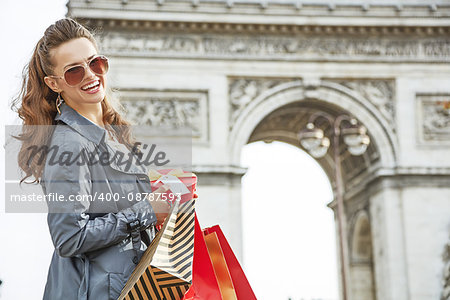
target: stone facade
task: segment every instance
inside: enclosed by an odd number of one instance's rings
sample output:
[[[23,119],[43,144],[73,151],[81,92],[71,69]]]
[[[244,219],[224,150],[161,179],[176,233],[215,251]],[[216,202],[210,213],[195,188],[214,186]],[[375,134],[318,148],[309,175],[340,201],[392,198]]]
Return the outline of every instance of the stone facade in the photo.
[[[444,267],[444,271],[442,283],[443,283],[443,288],[441,298],[441,300],[446,300],[450,299],[450,239],[449,241],[445,247],[445,249],[443,255],[443,259],[445,264]]]
[[[198,210],[202,212],[202,226],[220,223],[239,257],[242,247],[240,199],[241,179],[246,170],[240,166],[240,151],[245,144],[256,141],[281,141],[300,147],[297,136],[313,112],[323,111],[335,116],[344,113],[355,115],[367,128],[372,142],[363,156],[351,156],[343,146],[340,150],[344,176],[348,255],[348,299],[409,300],[448,299],[448,254],[441,256],[448,245],[450,226],[450,70],[450,5],[443,2],[380,1],[369,4],[364,1],[334,1],[324,2],[218,1],[70,0],[68,4],[68,14],[96,30],[102,53],[111,57],[110,83],[120,91],[120,97],[130,119],[137,124],[163,126],[169,130],[184,127],[191,129],[193,169],[198,175],[206,202],[199,201]],[[335,187],[333,157],[328,154],[318,160]],[[324,122],[321,126],[327,135],[331,128]],[[335,210],[334,201],[328,205]]]

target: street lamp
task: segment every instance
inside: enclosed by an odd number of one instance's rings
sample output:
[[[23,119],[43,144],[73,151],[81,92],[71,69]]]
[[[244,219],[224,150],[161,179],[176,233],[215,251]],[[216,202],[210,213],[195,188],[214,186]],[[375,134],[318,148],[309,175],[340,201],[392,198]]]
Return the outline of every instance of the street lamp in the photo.
[[[323,130],[315,126],[314,122],[320,118],[327,120],[332,127],[332,135],[334,155],[337,208],[340,256],[341,258],[341,270],[342,284],[343,300],[347,300],[347,269],[348,249],[346,233],[346,223],[343,199],[344,189],[342,177],[340,153],[339,152],[339,139],[342,134],[344,142],[347,146],[347,150],[353,155],[357,156],[364,154],[371,140],[367,134],[367,129],[354,118],[344,114],[334,118],[329,114],[322,112],[317,112],[310,117],[305,129],[298,133],[298,137],[301,145],[315,158],[320,158],[325,156],[330,145],[330,139],[324,135]]]
[[[358,124],[356,119],[350,119],[350,127],[344,128],[342,130],[342,134],[344,141],[344,143],[348,146],[348,150],[351,154],[356,156],[361,155],[365,152],[367,148],[370,143],[370,137],[366,134],[367,130],[364,126]]]

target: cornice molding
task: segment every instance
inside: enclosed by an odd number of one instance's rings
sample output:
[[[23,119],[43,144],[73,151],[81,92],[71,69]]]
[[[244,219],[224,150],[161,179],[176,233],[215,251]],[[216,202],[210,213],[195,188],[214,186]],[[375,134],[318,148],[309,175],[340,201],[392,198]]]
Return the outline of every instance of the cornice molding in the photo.
[[[85,18],[72,16],[85,25],[92,28],[101,28],[105,30],[124,30],[156,32],[171,32],[180,34],[187,33],[216,33],[253,34],[296,35],[315,36],[319,35],[342,36],[392,36],[396,37],[403,36],[414,36],[423,37],[440,36],[447,37],[450,33],[450,24],[443,26],[411,26],[393,25],[385,26],[381,25],[377,26],[335,25],[279,24],[208,22],[182,21],[148,20],[136,20],[96,18]]]
[[[271,16],[284,15],[307,16],[368,17],[390,17],[401,18],[410,17],[417,18],[432,17],[437,18],[450,16],[450,4],[446,1],[436,1],[425,3],[421,1],[381,1],[369,3],[365,1],[313,1],[291,0],[278,1],[262,0],[174,0],[167,1],[163,0],[135,0],[131,1],[125,0],[70,0],[67,5],[69,12],[77,14],[85,10],[101,9],[99,10],[119,11],[123,14],[139,12],[168,13],[199,14],[198,13],[214,15],[220,14],[229,15],[244,15],[248,16],[259,15]]]

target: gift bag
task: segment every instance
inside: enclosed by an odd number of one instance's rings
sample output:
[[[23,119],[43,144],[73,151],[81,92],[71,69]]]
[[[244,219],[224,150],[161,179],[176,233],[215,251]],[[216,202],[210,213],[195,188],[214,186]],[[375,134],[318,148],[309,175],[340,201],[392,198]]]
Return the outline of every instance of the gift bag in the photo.
[[[192,267],[194,247],[194,229],[195,221],[194,198],[182,204],[178,198],[174,203],[161,229],[146,250],[143,256],[128,280],[121,293],[118,299],[181,299],[190,286],[192,281]]]

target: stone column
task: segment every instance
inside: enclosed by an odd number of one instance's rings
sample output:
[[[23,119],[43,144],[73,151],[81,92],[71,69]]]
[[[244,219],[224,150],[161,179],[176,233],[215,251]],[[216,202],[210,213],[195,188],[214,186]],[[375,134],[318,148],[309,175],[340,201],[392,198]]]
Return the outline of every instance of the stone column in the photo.
[[[403,213],[401,192],[395,189],[385,187],[371,195],[370,202],[370,212],[373,248],[373,254],[376,288],[376,298],[388,300],[410,300],[407,276],[407,270],[404,240],[405,236],[404,225],[404,213]]]
[[[243,262],[242,258],[243,252],[241,202],[241,179],[245,172],[244,168],[216,166],[209,166],[207,167],[194,167],[194,171],[197,175],[199,185],[198,190],[199,198],[196,204],[196,209],[201,227],[204,228],[219,224],[239,261]]]

